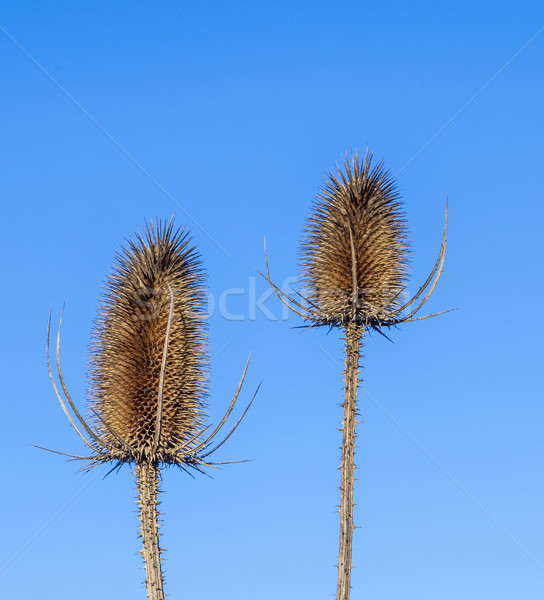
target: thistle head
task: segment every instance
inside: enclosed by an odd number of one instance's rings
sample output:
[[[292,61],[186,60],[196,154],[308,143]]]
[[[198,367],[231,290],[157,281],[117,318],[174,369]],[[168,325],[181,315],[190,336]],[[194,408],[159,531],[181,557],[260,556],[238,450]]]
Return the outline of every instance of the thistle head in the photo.
[[[149,224],[143,233],[130,240],[117,256],[114,268],[107,280],[91,342],[89,380],[89,407],[94,431],[109,454],[120,462],[143,461],[178,462],[180,449],[189,450],[203,427],[208,372],[207,333],[205,318],[205,294],[201,261],[184,229],[175,231],[172,221],[168,224]]]
[[[385,170],[382,162],[372,165],[372,155],[367,152],[362,162],[356,153],[346,157],[336,173],[329,174],[314,203],[306,224],[300,255],[301,268],[305,297],[309,304],[308,315],[317,324],[341,326],[354,322],[373,327],[389,324],[401,305],[407,277],[407,259],[409,251],[405,219],[396,185],[389,171]]]

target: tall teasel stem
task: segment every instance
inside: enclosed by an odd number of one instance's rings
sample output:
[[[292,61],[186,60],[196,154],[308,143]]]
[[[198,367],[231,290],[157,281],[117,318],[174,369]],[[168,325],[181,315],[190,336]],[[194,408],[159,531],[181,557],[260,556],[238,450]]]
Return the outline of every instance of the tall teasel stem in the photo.
[[[356,323],[349,323],[345,329],[345,374],[344,413],[342,431],[342,440],[340,502],[340,530],[338,568],[337,599],[349,598],[350,593],[352,544],[354,525],[353,511],[354,507],[354,462],[357,415],[357,394],[360,348],[362,333],[362,326]]]
[[[157,493],[161,467],[166,464],[202,471],[204,467],[225,464],[212,462],[207,458],[223,444],[238,426],[252,402],[221,442],[216,443],[214,438],[221,431],[234,407],[246,375],[249,359],[245,366],[240,382],[224,417],[211,433],[205,433],[212,427],[204,425],[209,369],[205,315],[205,293],[200,259],[184,230],[174,230],[172,221],[168,224],[149,224],[143,236],[138,235],[118,254],[114,270],[107,280],[91,343],[89,378],[89,423],[83,418],[69,395],[60,367],[60,322],[57,338],[57,371],[60,391],[51,368],[49,351],[50,319],[47,336],[47,365],[56,395],[70,422],[91,452],[90,456],[67,455],[72,458],[89,461],[89,468],[106,462],[135,464],[141,532],[149,600],[164,600]]]
[[[158,492],[159,469],[157,464],[150,462],[145,462],[136,465],[135,470],[137,482],[140,525],[140,529],[142,540],[142,549],[141,553],[144,559],[146,574],[146,582],[149,600],[164,600],[164,585],[161,564],[161,550],[159,541],[160,535],[159,531]]]
[[[341,466],[340,533],[338,568],[337,600],[349,600],[351,583],[354,492],[354,460],[357,410],[357,389],[361,340],[364,332],[372,330],[384,335],[383,330],[402,323],[421,320],[435,315],[416,317],[418,312],[428,300],[440,277],[444,263],[446,244],[447,204],[443,240],[438,258],[430,275],[415,295],[403,304],[406,280],[408,247],[404,214],[394,180],[381,162],[372,166],[372,155],[368,152],[362,162],[356,152],[346,158],[336,173],[329,173],[308,217],[300,253],[304,291],[297,299],[288,295],[272,282],[265,245],[266,279],[280,300],[294,312],[311,323],[306,327],[326,326],[330,328],[337,327],[344,331],[345,345],[345,392]]]

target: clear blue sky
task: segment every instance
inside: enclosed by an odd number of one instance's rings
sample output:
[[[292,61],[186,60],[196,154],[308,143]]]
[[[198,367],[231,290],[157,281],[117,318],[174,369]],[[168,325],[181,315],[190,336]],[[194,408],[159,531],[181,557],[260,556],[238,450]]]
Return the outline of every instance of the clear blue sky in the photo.
[[[265,382],[244,424],[219,454],[221,459],[254,459],[193,480],[175,469],[164,473],[164,538],[167,591],[171,598],[293,600],[334,597],[336,577],[341,348],[338,332],[292,330],[300,320],[274,321],[251,301],[267,291],[256,271],[263,268],[263,238],[266,234],[274,277],[280,282],[297,274],[297,250],[303,222],[321,180],[349,148],[372,148],[396,175],[405,201],[413,245],[411,290],[425,278],[438,253],[446,195],[451,199],[447,264],[428,310],[460,310],[392,332],[393,344],[375,334],[366,340],[360,410],[353,600],[540,600],[544,595],[544,405],[542,401],[542,254],[544,130],[544,7],[541,2],[498,3],[494,2],[178,2],[4,2],[0,10],[0,89],[3,288],[3,408],[0,429],[1,497],[0,595],[11,600],[144,599],[133,478],[129,467],[107,477],[76,473],[78,465],[32,447],[32,443],[76,454],[84,450],[61,412],[48,381],[45,363],[45,332],[50,303],[56,319],[64,301],[63,370],[73,397],[84,406],[87,344],[102,283],[120,244],[156,215],[189,227],[204,258],[216,309],[210,320],[212,367],[211,419],[215,422],[228,403],[250,350],[254,354],[241,402],[247,401],[262,378]],[[281,318],[281,306],[271,297],[265,309]],[[241,317],[230,321],[219,307],[222,294],[227,312]]]

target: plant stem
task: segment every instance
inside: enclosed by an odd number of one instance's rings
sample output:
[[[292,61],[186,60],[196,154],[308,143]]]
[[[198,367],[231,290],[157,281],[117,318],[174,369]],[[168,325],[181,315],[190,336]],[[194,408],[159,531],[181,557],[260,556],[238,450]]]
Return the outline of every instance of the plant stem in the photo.
[[[357,393],[360,348],[362,333],[362,325],[355,323],[350,323],[346,326],[345,337],[346,367],[344,372],[345,378],[344,418],[342,429],[343,435],[342,444],[340,502],[340,532],[338,566],[338,583],[336,600],[349,600],[352,562],[353,512],[354,502],[353,498],[354,482],[354,456],[356,431]]]
[[[159,522],[157,506],[158,483],[159,469],[157,463],[147,462],[137,463],[135,468],[139,495],[138,501],[139,507],[140,529],[143,543],[141,553],[144,559],[146,574],[146,582],[148,594],[148,600],[164,600],[163,579],[161,568],[161,563],[159,539]]]

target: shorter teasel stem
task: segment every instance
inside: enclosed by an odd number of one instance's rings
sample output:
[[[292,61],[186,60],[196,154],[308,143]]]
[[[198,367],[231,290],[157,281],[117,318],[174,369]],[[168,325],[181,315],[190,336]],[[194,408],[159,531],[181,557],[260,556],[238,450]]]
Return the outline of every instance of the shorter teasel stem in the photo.
[[[344,412],[344,417],[342,429],[343,436],[342,443],[340,501],[340,530],[338,568],[338,579],[336,600],[349,600],[351,583],[352,554],[354,495],[354,461],[356,430],[358,373],[359,367],[360,348],[362,333],[362,325],[352,322],[347,324],[345,331],[345,348],[346,354]]]
[[[135,470],[137,481],[140,528],[142,540],[142,549],[141,553],[144,559],[146,574],[146,583],[149,600],[164,600],[163,579],[161,564],[161,550],[159,542],[159,514],[157,508],[159,503],[157,499],[158,489],[159,470],[158,465],[152,462],[136,463]]]

